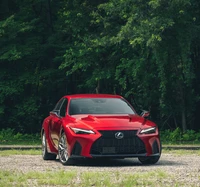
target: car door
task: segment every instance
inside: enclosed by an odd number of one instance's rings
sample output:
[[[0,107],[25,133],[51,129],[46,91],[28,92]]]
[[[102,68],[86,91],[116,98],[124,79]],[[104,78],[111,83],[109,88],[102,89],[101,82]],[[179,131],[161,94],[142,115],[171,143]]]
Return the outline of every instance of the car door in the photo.
[[[62,118],[65,117],[66,111],[68,100],[65,98],[64,98],[60,100],[57,104],[53,111],[51,112],[52,116],[51,121],[49,126],[50,128],[50,133],[51,131],[50,135],[55,148],[57,149],[58,148],[58,144],[60,131],[62,124]]]

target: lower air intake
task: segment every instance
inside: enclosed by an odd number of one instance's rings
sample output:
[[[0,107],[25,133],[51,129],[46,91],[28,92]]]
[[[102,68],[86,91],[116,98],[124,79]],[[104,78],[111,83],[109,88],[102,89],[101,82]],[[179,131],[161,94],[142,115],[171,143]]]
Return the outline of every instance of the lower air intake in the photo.
[[[82,148],[80,144],[81,143],[76,142],[74,146],[72,151],[72,155],[80,155],[81,153]]]
[[[136,134],[137,134],[137,130],[127,131],[125,130],[121,131],[117,130],[119,131],[99,131],[102,135],[99,139],[94,142],[91,148],[90,154],[101,155],[107,155],[134,154],[139,154],[146,153],[146,151],[145,146],[143,142]],[[121,132],[124,135],[122,139],[118,139],[114,136],[117,132]]]

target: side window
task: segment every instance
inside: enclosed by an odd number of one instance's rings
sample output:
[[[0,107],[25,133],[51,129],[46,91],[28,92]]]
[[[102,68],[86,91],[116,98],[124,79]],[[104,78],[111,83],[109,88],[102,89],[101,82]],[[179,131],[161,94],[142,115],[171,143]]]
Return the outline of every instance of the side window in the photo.
[[[64,101],[60,109],[60,116],[63,117],[66,115],[66,110],[68,102],[67,98],[66,100],[65,98]]]
[[[59,111],[63,102],[64,99],[61,99],[61,101],[60,99],[53,110],[54,111]]]

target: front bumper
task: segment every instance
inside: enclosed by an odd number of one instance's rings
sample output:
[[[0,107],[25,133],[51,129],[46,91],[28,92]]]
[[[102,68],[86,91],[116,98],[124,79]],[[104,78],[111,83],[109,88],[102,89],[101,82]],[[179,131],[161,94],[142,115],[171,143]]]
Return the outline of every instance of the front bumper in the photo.
[[[77,156],[93,158],[101,157],[120,158],[134,157],[151,156],[159,156],[161,151],[160,144],[160,142],[158,134],[144,135],[139,135],[136,130],[119,130],[124,133],[124,138],[122,139],[116,139],[114,135],[115,135],[115,133],[120,131],[118,130],[110,130],[108,131],[99,131],[98,130],[99,134],[91,135],[93,134],[87,135],[76,135],[69,140],[71,141],[67,143],[70,145],[70,152],[71,157],[77,157]]]

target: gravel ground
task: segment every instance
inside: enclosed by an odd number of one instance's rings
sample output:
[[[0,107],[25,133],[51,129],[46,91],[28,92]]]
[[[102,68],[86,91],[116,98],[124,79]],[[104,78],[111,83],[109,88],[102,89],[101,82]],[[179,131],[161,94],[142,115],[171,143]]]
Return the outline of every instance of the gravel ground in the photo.
[[[54,171],[62,169],[66,171],[71,170],[69,171],[75,170],[79,172],[90,171],[96,172],[97,171],[107,171],[112,172],[114,171],[130,173],[146,172],[150,171],[159,170],[166,172],[171,176],[172,174],[173,178],[171,182],[167,178],[167,186],[173,186],[174,180],[181,181],[184,185],[182,186],[194,186],[200,187],[200,156],[194,154],[190,155],[185,155],[169,154],[163,153],[160,160],[157,164],[149,166],[142,166],[138,160],[134,158],[128,159],[124,159],[110,160],[104,161],[84,159],[74,160],[67,166],[63,166],[58,160],[54,161],[44,161],[40,155],[24,155],[2,156],[0,158],[0,170],[7,170],[23,172],[36,171],[49,171],[53,170]]]

